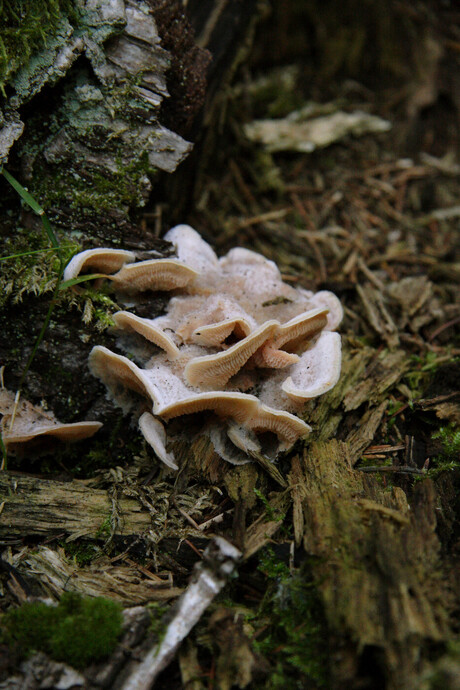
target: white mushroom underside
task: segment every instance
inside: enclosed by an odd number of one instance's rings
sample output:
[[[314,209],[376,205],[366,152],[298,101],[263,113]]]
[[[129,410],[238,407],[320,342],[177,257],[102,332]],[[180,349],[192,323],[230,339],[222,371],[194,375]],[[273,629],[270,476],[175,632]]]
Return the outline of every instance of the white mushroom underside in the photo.
[[[166,451],[166,433],[164,428],[160,421],[147,412],[144,412],[139,419],[139,427],[144,437],[156,454],[157,456],[165,465],[174,470],[178,470],[178,467],[174,460],[174,456]]]
[[[100,345],[92,349],[90,357],[90,365],[93,373],[103,380],[112,393],[115,399],[122,397],[118,386],[130,388],[148,398],[153,404],[152,410],[155,415],[165,419],[209,410],[214,412],[219,416],[227,417],[255,429],[263,429],[272,431],[291,443],[298,437],[308,434],[310,427],[300,419],[286,411],[274,409],[266,405],[262,405],[254,395],[230,391],[201,392],[188,386],[182,379],[169,368],[167,360],[163,355],[153,358],[153,365],[146,369],[141,369],[125,357],[115,354]]]
[[[102,424],[98,422],[79,422],[67,424],[62,424],[58,422],[54,424],[31,425],[29,424],[25,425],[16,422],[11,430],[7,429],[2,432],[2,437],[6,447],[16,444],[22,444],[41,437],[47,436],[51,436],[63,441],[71,442],[91,437],[101,428]]]
[[[131,253],[115,257],[114,269],[107,277],[128,292],[171,289],[176,291],[164,315],[154,318],[142,318],[125,311],[113,315],[117,329],[138,334],[162,350],[151,358],[143,368],[103,347],[94,347],[90,357],[91,369],[108,387],[119,404],[125,405],[131,390],[149,400],[153,415],[144,411],[139,422],[142,432],[161,460],[172,468],[175,459],[166,451],[164,430],[157,418],[167,420],[177,416],[209,410],[236,423],[249,434],[271,432],[277,436],[282,450],[310,431],[310,427],[293,413],[306,400],[329,390],[337,382],[340,371],[340,336],[331,332],[340,322],[343,312],[338,298],[329,291],[314,293],[285,284],[275,263],[250,250],[236,247],[220,260],[209,245],[189,226],[181,225],[169,231],[164,238],[175,244],[177,258],[135,262]],[[108,271],[104,250],[100,250],[101,266],[95,249],[93,255],[71,261],[73,275],[89,266],[101,272]],[[241,432],[232,443],[237,449]]]
[[[73,257],[65,269],[62,280],[66,281],[77,277],[83,271],[88,272],[90,268],[104,274],[110,274],[120,270],[125,263],[135,261],[135,256],[133,252],[122,250],[99,248],[98,249],[88,250],[82,252]]]

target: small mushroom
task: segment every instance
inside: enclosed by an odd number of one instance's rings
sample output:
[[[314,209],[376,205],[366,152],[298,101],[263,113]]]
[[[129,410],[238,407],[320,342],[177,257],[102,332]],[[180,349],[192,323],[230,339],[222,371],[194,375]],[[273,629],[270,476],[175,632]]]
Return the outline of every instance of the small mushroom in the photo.
[[[74,256],[64,271],[64,280],[70,280],[91,269],[101,274],[114,283],[118,289],[131,293],[149,290],[167,291],[186,286],[197,276],[197,271],[181,262],[173,259],[152,259],[135,263],[136,257],[133,252],[106,248],[87,250]]]
[[[168,335],[154,323],[154,320],[139,317],[127,311],[121,311],[114,313],[113,318],[116,327],[120,330],[127,332],[132,331],[142,336],[166,352],[170,360],[175,359],[179,354],[179,349]]]
[[[174,456],[166,451],[166,433],[164,427],[159,420],[154,417],[148,412],[144,412],[139,419],[139,427],[144,437],[159,458],[165,465],[174,470],[178,470],[178,467],[174,460]]]
[[[278,325],[276,321],[269,321],[245,338],[228,349],[218,353],[194,358],[185,366],[185,377],[190,384],[201,387],[214,387],[219,388],[225,385],[232,376],[237,373],[248,360],[271,335],[276,329]]]
[[[102,423],[89,421],[65,424],[58,421],[52,413],[34,405],[28,401],[23,399],[16,403],[15,394],[5,389],[0,389],[0,412],[3,416],[1,423],[2,438],[7,452],[18,452],[30,447],[35,447],[47,438],[55,439],[65,442],[73,442],[91,437],[101,428]]]
[[[5,446],[8,451],[16,451],[21,447],[28,443],[47,436],[53,437],[64,442],[73,442],[91,437],[101,428],[102,424],[98,422],[80,422],[68,424],[59,423],[38,425],[17,423],[15,422],[11,430],[7,428],[2,430],[2,436]]]
[[[330,390],[337,382],[340,374],[341,354],[341,339],[337,333],[324,331],[319,337],[311,348],[302,355],[298,363],[294,364],[290,371],[290,375],[282,385],[282,390],[291,398],[296,401],[301,402],[323,394]]]
[[[182,224],[174,227],[166,233],[164,239],[171,243],[175,246],[178,259],[186,265],[192,268],[202,276],[219,269],[219,262],[217,256],[208,243],[204,241],[198,233],[194,229],[187,225]]]
[[[107,248],[98,248],[96,249],[88,250],[81,252],[73,257],[65,269],[62,280],[66,281],[77,277],[82,273],[88,272],[89,269],[107,275],[120,270],[125,263],[135,262],[135,255],[132,251],[119,250]]]
[[[283,347],[289,351],[293,351],[303,342],[309,341],[312,337],[322,331],[325,327],[327,323],[327,319],[328,309],[318,308],[303,313],[285,323],[280,325],[273,340],[274,347],[279,348]]]
[[[142,292],[148,290],[167,291],[185,287],[196,277],[197,273],[194,269],[187,266],[178,261],[167,259],[154,259],[125,265],[115,274],[107,277],[120,289],[126,292],[131,293]]]
[[[276,434],[284,443],[284,448],[287,449],[298,439],[307,435],[311,430],[310,426],[296,416],[288,412],[276,409],[260,404],[257,411],[257,415],[255,415],[247,421],[249,428],[255,431],[270,431]]]
[[[241,339],[247,337],[251,331],[250,323],[245,319],[241,318],[232,318],[214,324],[206,325],[196,328],[191,335],[191,340],[198,344],[210,346],[214,346],[222,345],[230,335],[234,334],[237,339]]]

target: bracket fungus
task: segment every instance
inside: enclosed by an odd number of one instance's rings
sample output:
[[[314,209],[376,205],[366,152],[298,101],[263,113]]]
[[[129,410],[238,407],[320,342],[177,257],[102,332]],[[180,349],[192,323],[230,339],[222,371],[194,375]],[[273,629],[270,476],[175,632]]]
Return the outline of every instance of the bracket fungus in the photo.
[[[90,421],[71,423],[62,423],[57,420],[53,413],[36,406],[26,400],[22,399],[17,402],[15,394],[4,388],[0,388],[0,413],[2,417],[0,425],[3,442],[7,451],[15,453],[20,453],[29,448],[36,450],[46,446],[46,442],[55,439],[65,442],[72,442],[91,437],[99,430],[102,424],[98,422]]]
[[[101,346],[94,347],[90,355],[90,368],[105,384],[116,402],[126,410],[136,409],[141,431],[160,459],[171,468],[177,468],[173,455],[166,450],[166,434],[162,422],[181,416],[207,411],[217,420],[206,426],[217,452],[232,463],[247,462],[251,454],[263,452],[272,459],[310,431],[308,424],[296,415],[305,401],[331,390],[339,378],[341,359],[340,336],[334,331],[342,319],[342,308],[336,296],[328,291],[312,292],[285,284],[275,263],[250,250],[237,247],[219,259],[211,247],[189,226],[179,225],[168,232],[164,238],[175,245],[177,259],[152,259],[137,262],[134,253],[105,249],[88,250],[74,257],[67,268],[64,278],[69,279],[90,268],[105,276],[121,294],[129,295],[129,304],[136,309],[135,293],[151,290],[173,290],[165,314],[145,318],[125,310],[114,314],[116,331],[121,335],[120,343],[137,362]]]

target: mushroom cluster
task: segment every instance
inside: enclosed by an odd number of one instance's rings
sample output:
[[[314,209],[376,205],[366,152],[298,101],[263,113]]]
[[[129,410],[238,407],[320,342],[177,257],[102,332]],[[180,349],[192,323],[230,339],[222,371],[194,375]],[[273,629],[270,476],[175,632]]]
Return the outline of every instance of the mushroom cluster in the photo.
[[[262,453],[272,459],[310,431],[310,427],[296,415],[305,401],[326,392],[334,386],[340,374],[341,350],[340,336],[334,331],[342,319],[342,308],[336,296],[326,290],[314,293],[284,283],[276,265],[259,254],[243,248],[235,248],[219,259],[211,247],[190,226],[178,225],[164,237],[175,246],[177,258],[136,261],[134,252],[108,249],[89,250],[76,255],[66,268],[64,280],[74,278],[83,273],[96,271],[110,281],[135,310],[137,297],[147,291],[174,291],[165,313],[154,318],[141,317],[130,311],[119,311],[114,316],[117,331],[124,336],[121,340],[135,358],[139,356],[139,339],[149,346],[140,366],[128,358],[101,346],[94,347],[90,355],[90,368],[106,385],[116,402],[125,409],[136,408],[141,431],[160,459],[171,468],[177,469],[174,457],[166,448],[166,432],[161,420],[208,411],[215,421],[208,420],[207,427],[216,450],[222,457],[234,463],[246,462],[253,453]]]

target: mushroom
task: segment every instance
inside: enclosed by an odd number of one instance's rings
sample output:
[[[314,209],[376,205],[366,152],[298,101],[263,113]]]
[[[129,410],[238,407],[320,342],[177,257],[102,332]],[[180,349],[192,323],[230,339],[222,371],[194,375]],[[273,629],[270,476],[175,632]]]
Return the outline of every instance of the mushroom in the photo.
[[[148,290],[166,291],[184,287],[196,277],[197,273],[194,269],[187,266],[177,261],[169,259],[153,259],[131,264],[125,265],[115,274],[107,277],[114,282],[116,286],[124,291],[131,293],[142,292]]]
[[[179,354],[179,350],[172,339],[150,319],[142,318],[126,311],[120,311],[113,315],[115,326],[118,330],[126,332],[134,332],[142,336],[166,352],[170,359],[175,359]]]
[[[117,288],[126,292],[142,292],[148,290],[166,291],[184,287],[194,279],[198,274],[196,270],[180,261],[172,259],[153,259],[141,261],[135,263],[136,257],[133,252],[106,248],[99,248],[82,252],[73,257],[65,269],[63,279],[66,281],[75,278],[91,269],[112,281]]]
[[[28,401],[23,399],[16,403],[15,394],[5,389],[0,389],[0,411],[2,415],[1,428],[3,442],[7,451],[19,452],[29,446],[37,446],[38,442],[42,441],[49,437],[65,442],[72,442],[91,437],[98,431],[103,424],[89,421],[65,424],[58,421],[52,413],[41,408],[33,405]]]
[[[66,281],[77,277],[82,273],[88,272],[89,269],[105,274],[110,274],[120,270],[125,263],[135,261],[135,255],[132,251],[119,250],[107,248],[99,248],[81,252],[73,257],[65,269],[62,280]]]
[[[310,348],[304,352],[299,361],[291,368],[289,377],[283,382],[281,387],[292,400],[302,402],[327,392],[337,383],[340,374],[341,354],[341,342],[339,334],[332,332],[324,331]]]
[[[179,469],[176,463],[175,463],[173,455],[166,451],[166,432],[161,422],[148,412],[144,412],[139,419],[139,427],[145,439],[152,448],[157,456],[165,465],[174,470],[178,470]]]
[[[270,320],[228,349],[217,353],[194,358],[188,362],[184,371],[187,381],[192,385],[196,385],[200,387],[215,387],[219,388],[225,385],[232,376],[237,373],[248,360],[275,331],[278,323]]]
[[[284,283],[276,264],[251,250],[236,248],[220,259],[206,242],[190,226],[180,225],[169,231],[164,238],[175,245],[177,258],[136,262],[129,256],[106,277],[131,295],[135,305],[135,293],[148,289],[175,290],[163,315],[142,318],[126,310],[114,314],[116,328],[123,333],[134,333],[158,348],[142,367],[102,346],[93,347],[90,357],[90,368],[105,384],[116,403],[139,414],[139,428],[162,463],[175,470],[174,456],[166,450],[166,431],[162,423],[180,416],[205,412],[212,413],[217,421],[206,426],[217,452],[232,462],[248,461],[252,453],[263,452],[273,459],[311,431],[309,425],[296,415],[304,401],[328,391],[337,382],[340,372],[340,336],[333,332],[342,318],[342,308],[336,296],[327,291],[313,293]],[[97,257],[106,255],[102,253],[90,258],[91,267],[104,270]],[[73,257],[74,266],[81,270],[90,264]],[[177,278],[168,282],[173,273]]]

